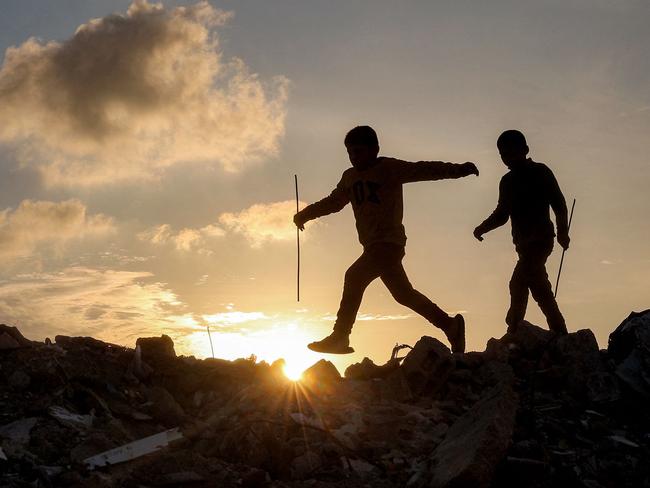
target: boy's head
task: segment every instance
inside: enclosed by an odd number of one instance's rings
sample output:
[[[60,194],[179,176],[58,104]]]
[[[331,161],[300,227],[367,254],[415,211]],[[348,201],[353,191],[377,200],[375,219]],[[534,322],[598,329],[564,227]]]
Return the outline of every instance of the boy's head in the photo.
[[[379,144],[376,132],[370,126],[357,126],[348,132],[344,141],[349,157],[351,164],[358,169],[364,169],[370,166],[376,160],[379,150]]]
[[[501,158],[505,165],[511,168],[513,165],[525,160],[529,150],[525,137],[522,132],[515,130],[507,130],[500,135],[497,141],[497,145]]]

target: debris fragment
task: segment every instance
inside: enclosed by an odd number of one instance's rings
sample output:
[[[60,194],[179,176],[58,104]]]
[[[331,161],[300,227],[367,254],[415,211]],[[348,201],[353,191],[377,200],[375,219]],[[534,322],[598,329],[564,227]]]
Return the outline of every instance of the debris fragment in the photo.
[[[175,428],[141,439],[93,456],[84,460],[89,469],[117,464],[144,456],[155,452],[167,446],[173,441],[181,439],[183,436],[177,428]]]

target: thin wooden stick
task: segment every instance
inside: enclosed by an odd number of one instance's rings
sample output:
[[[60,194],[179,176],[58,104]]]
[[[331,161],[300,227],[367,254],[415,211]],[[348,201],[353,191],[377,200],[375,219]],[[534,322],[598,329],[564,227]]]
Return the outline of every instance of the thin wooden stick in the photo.
[[[215,358],[213,345],[211,337],[210,328],[208,324],[207,326],[207,330],[211,347],[212,355],[213,360]]]
[[[297,231],[297,301],[300,302],[300,240],[299,236],[300,234],[300,230],[297,226],[296,233]],[[299,204],[298,183],[297,174],[294,175],[295,185],[296,207],[296,213],[300,212],[299,211]]]
[[[566,249],[563,249],[561,260],[555,287],[554,298],[557,296],[558,287],[563,264],[564,257],[565,255]],[[567,232],[570,230],[572,219],[573,214],[576,202],[576,200],[574,197],[570,215]]]

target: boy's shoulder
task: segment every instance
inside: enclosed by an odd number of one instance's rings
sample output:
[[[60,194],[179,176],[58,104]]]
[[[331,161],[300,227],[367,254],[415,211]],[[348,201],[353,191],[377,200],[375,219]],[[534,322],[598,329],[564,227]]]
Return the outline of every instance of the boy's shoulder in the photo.
[[[533,168],[537,171],[545,173],[551,173],[552,175],[552,170],[544,163],[531,160],[531,164]]]

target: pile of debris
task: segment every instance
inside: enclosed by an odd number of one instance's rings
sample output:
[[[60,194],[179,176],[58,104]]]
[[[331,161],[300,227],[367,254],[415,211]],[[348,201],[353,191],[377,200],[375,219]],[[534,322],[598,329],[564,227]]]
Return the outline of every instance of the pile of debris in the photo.
[[[0,325],[0,487],[147,487],[170,486],[217,487],[521,487],[578,486],[592,488],[650,486],[650,415],[650,311],[631,315],[610,337],[609,349],[600,351],[591,330],[582,330],[559,338],[529,323],[499,339],[490,339],[485,351],[453,355],[445,345],[430,337],[422,337],[402,360],[395,352],[385,365],[376,365],[368,359],[347,368],[344,379],[332,364],[324,360],[313,365],[296,384],[285,377],[281,360],[270,365],[252,358],[230,361],[176,356],[170,337],[138,339],[135,350],[88,338],[59,336],[41,343],[25,339],[16,328]]]

